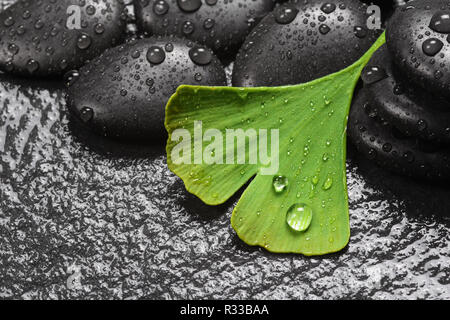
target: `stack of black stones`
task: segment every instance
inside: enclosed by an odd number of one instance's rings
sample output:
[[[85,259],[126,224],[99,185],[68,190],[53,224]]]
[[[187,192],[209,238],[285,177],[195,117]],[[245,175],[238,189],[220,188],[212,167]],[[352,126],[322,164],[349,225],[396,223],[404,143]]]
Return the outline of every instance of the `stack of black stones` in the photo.
[[[398,8],[388,23],[386,30],[387,43],[375,53],[362,75],[364,86],[354,99],[350,117],[349,136],[361,153],[383,167],[409,176],[436,181],[450,179],[450,106],[448,102],[450,95],[450,1],[442,0],[416,0]]]

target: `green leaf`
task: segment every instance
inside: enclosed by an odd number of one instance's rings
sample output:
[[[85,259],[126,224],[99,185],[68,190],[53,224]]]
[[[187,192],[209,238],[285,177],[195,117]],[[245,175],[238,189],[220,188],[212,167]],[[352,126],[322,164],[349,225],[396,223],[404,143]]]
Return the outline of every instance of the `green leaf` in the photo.
[[[320,255],[338,251],[346,246],[350,236],[345,164],[346,160],[346,124],[353,93],[361,72],[373,54],[385,41],[384,33],[361,59],[344,70],[308,83],[294,86],[249,88],[181,86],[167,104],[165,125],[169,135],[167,150],[169,168],[184,181],[186,189],[210,205],[222,204],[253,177],[255,177],[244,192],[232,214],[231,223],[240,238],[249,245],[259,245],[272,252],[299,253],[306,255]],[[217,145],[222,145],[227,152],[234,152],[226,148],[226,129],[257,129],[279,129],[279,168],[276,175],[261,174],[269,167],[261,164],[248,164],[255,154],[246,149],[245,164],[206,164],[197,159],[197,164],[180,164],[178,158],[173,160],[173,153],[187,156],[189,152],[179,153],[181,147],[187,147],[194,154],[194,131],[205,133],[209,129],[218,129],[223,135],[223,141],[217,140]],[[216,139],[208,142],[197,139],[197,146],[202,147],[206,155],[221,157],[207,148]],[[192,137],[192,141],[181,139],[174,131],[181,128],[186,129]],[[274,176],[282,176],[276,181],[278,193],[274,187]],[[287,177],[287,187],[281,191],[286,183],[278,183]],[[201,125],[193,121],[203,121]],[[257,140],[251,137],[248,142]]]

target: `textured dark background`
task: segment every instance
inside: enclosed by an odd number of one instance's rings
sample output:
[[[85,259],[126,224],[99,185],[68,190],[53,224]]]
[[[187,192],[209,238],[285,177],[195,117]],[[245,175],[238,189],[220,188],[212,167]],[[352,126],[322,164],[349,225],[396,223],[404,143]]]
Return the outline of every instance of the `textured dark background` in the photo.
[[[246,245],[237,238],[229,223],[232,208],[238,197],[219,207],[208,207],[185,191],[182,182],[167,170],[163,147],[134,146],[112,142],[86,133],[70,120],[64,98],[64,88],[57,82],[29,81],[0,74],[0,298],[144,298],[157,299],[208,298],[305,299],[371,298],[378,299],[421,298],[450,299],[450,189],[445,186],[424,185],[389,174],[356,157],[351,149],[348,165],[348,175],[352,237],[349,246],[340,253],[321,257],[306,258],[300,255],[277,255]]]

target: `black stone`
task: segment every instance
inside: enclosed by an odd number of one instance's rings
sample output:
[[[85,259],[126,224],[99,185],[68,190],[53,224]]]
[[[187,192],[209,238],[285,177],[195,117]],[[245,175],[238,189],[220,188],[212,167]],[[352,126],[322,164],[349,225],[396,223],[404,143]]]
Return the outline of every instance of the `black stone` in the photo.
[[[348,136],[362,155],[385,169],[415,178],[429,180],[434,182],[448,180],[450,179],[450,153],[446,150],[442,150],[437,146],[419,139],[405,136],[399,132],[388,122],[379,116],[370,103],[366,96],[365,90],[363,88],[356,97],[352,106],[349,119]]]
[[[200,1],[165,0],[161,1],[149,0],[134,0],[136,11],[137,22],[139,29],[151,35],[176,35],[188,38],[211,48],[223,61],[231,61],[239,49],[245,38],[254,26],[267,14],[273,9],[276,0],[264,0],[252,1],[244,0],[222,1],[206,1],[199,7]],[[167,11],[161,9],[167,7]]]
[[[375,30],[369,30],[365,28],[368,16],[366,12],[368,6],[354,0],[330,1],[326,2],[335,4],[337,8],[333,11],[329,10],[323,11],[324,2],[319,1],[315,2],[295,1],[282,6],[294,7],[299,11],[291,23],[281,23],[277,20],[277,16],[283,9],[279,8],[264,18],[248,37],[240,50],[234,65],[233,78],[233,85],[242,87],[287,85],[307,82],[312,80],[340,70],[352,64],[367,51],[380,33]]]
[[[450,144],[450,109],[446,100],[438,98],[411,84],[400,76],[394,67],[391,57],[387,48],[383,45],[372,57],[366,68],[373,66],[381,67],[385,72],[387,77],[371,84],[365,84],[366,93],[371,105],[377,110],[378,114],[406,135],[419,137],[422,139],[440,143]]]
[[[95,131],[109,137],[118,138],[129,138],[143,140],[162,140],[167,136],[164,128],[165,106],[169,98],[181,84],[199,85],[226,85],[225,71],[220,62],[215,56],[211,54],[209,63],[202,65],[195,63],[188,54],[193,44],[188,40],[172,37],[152,37],[152,38],[137,40],[106,51],[90,63],[80,69],[79,75],[76,80],[71,82],[68,91],[68,102],[71,112]],[[90,108],[88,122],[86,115],[85,108]],[[157,52],[149,58],[149,52]]]
[[[386,30],[387,41],[387,45],[395,63],[406,78],[410,79],[418,86],[436,95],[450,97],[450,44],[447,40],[448,34],[441,32],[445,30],[445,25],[437,27],[435,22],[436,14],[441,14],[443,10],[450,12],[450,7],[448,1],[444,0],[424,0],[422,1],[412,1],[396,10]]]
[[[78,68],[87,61],[97,56],[107,48],[112,47],[123,41],[126,26],[126,22],[124,13],[125,7],[123,0],[103,0],[99,1],[89,0],[84,1],[72,0],[48,0],[34,1],[18,1],[0,14],[0,69],[7,72],[26,76],[48,76],[61,75],[69,70]],[[79,7],[80,20],[75,19],[76,11]],[[71,11],[71,6],[75,7],[75,11]]]

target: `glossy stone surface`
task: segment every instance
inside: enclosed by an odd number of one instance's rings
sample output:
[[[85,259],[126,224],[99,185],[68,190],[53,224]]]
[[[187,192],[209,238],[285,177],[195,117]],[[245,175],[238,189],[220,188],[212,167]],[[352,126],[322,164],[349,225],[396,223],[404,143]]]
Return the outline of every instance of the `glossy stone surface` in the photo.
[[[374,54],[362,74],[365,75],[366,71],[372,68],[377,68],[386,74],[382,79],[370,84],[365,84],[367,98],[371,105],[374,113],[386,120],[404,134],[404,135],[418,137],[436,144],[450,144],[450,110],[447,100],[441,99],[410,84],[399,72],[395,70],[390,54],[384,45]]]
[[[77,80],[73,80],[68,89],[68,102],[71,110],[75,117],[83,121],[87,127],[105,136],[113,138],[126,138],[134,140],[158,140],[164,144],[167,137],[164,126],[165,108],[168,100],[180,85],[201,85],[222,86],[226,85],[226,77],[224,69],[218,58],[213,55],[211,51],[189,40],[169,36],[140,39],[108,50],[88,64],[82,67]]]
[[[450,181],[450,154],[446,148],[415,137],[409,137],[394,127],[392,123],[381,117],[381,112],[372,103],[368,96],[367,88],[365,88],[357,93],[353,102],[349,117],[348,128],[348,137],[354,143],[357,148],[366,158],[371,160],[383,168],[409,176],[430,181]]]
[[[387,45],[392,55],[394,61],[405,76],[424,90],[436,95],[450,97],[450,51],[449,34],[445,32],[446,19],[442,18],[450,14],[450,5],[448,1],[444,0],[417,0],[410,1],[404,6],[396,10],[386,29]],[[437,27],[436,19],[441,20],[441,27]],[[437,19],[439,15],[442,19]]]
[[[156,0],[135,0],[137,24],[140,30],[150,35],[172,35],[183,36],[212,48],[223,60],[230,61],[235,55],[247,35],[262,18],[273,9],[277,0],[236,0],[230,1]]]
[[[370,47],[375,41],[380,33],[376,30],[369,30],[366,26],[368,17],[366,4],[352,0],[306,1],[299,0],[280,6],[270,13],[257,25],[246,39],[236,58],[233,74],[233,86],[246,87],[289,85],[304,83],[343,69],[359,59]],[[333,12],[322,7],[328,3],[335,5]]]

